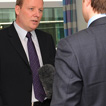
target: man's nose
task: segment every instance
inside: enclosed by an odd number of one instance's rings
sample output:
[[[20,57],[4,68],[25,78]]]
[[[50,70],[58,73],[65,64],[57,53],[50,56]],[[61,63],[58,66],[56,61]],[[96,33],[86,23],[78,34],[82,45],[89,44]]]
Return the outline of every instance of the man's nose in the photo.
[[[40,12],[37,8],[34,12],[34,16],[37,17],[41,16],[40,15]]]

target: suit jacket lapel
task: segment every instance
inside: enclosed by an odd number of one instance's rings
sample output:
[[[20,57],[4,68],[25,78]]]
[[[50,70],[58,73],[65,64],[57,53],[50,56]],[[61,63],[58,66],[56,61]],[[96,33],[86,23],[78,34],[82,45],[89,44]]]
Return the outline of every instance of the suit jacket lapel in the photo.
[[[9,29],[9,38],[12,45],[16,50],[17,52],[27,65],[29,65],[26,54],[24,50],[20,40],[16,31],[13,25],[14,24],[12,24]]]
[[[39,30],[35,30],[36,32],[36,33],[38,40],[40,48],[42,59],[42,60],[45,65],[45,50],[44,49],[45,45],[43,44],[47,44],[45,42],[45,36],[43,36],[41,32]]]

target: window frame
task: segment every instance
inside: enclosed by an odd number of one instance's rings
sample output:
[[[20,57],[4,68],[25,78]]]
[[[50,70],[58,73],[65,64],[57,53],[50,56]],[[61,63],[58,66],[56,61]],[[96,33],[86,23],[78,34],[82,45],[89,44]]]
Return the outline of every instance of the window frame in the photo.
[[[62,7],[63,5],[62,4],[62,0],[44,0],[44,7]],[[10,0],[12,1],[8,0],[0,0],[0,8],[15,8],[15,4],[16,0]]]

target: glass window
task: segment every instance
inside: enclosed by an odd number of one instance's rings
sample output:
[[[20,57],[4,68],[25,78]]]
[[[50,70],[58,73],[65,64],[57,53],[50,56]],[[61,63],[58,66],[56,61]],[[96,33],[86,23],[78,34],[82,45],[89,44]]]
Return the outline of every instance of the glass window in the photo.
[[[13,9],[0,9],[0,24],[3,23],[5,24],[6,23],[14,21],[15,17],[15,10]]]
[[[54,8],[44,8],[43,16],[39,26],[38,25],[38,29],[40,29],[51,34],[52,35],[56,45],[57,43],[60,39],[64,37],[64,33],[63,22],[63,11],[62,7],[56,7]],[[6,8],[8,9],[0,9],[0,29],[4,28],[10,25],[15,19],[15,10],[11,8],[10,9]]]

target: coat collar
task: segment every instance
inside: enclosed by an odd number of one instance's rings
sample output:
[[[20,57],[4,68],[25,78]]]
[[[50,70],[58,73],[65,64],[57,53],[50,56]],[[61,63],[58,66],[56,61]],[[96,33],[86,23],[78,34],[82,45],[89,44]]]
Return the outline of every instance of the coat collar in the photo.
[[[89,27],[91,27],[99,25],[106,24],[106,17],[101,17],[103,18],[100,18],[92,22]]]
[[[18,35],[13,24],[9,27],[9,31],[8,29],[9,33],[8,31],[9,37],[9,39],[12,45],[20,56],[24,61],[27,65],[29,65],[26,54],[24,50]]]
[[[46,36],[45,38],[44,33],[41,33],[43,32],[37,29],[35,30],[37,37],[38,41],[41,53],[43,64],[45,64],[45,59],[46,61],[45,56],[45,50],[46,40]]]

